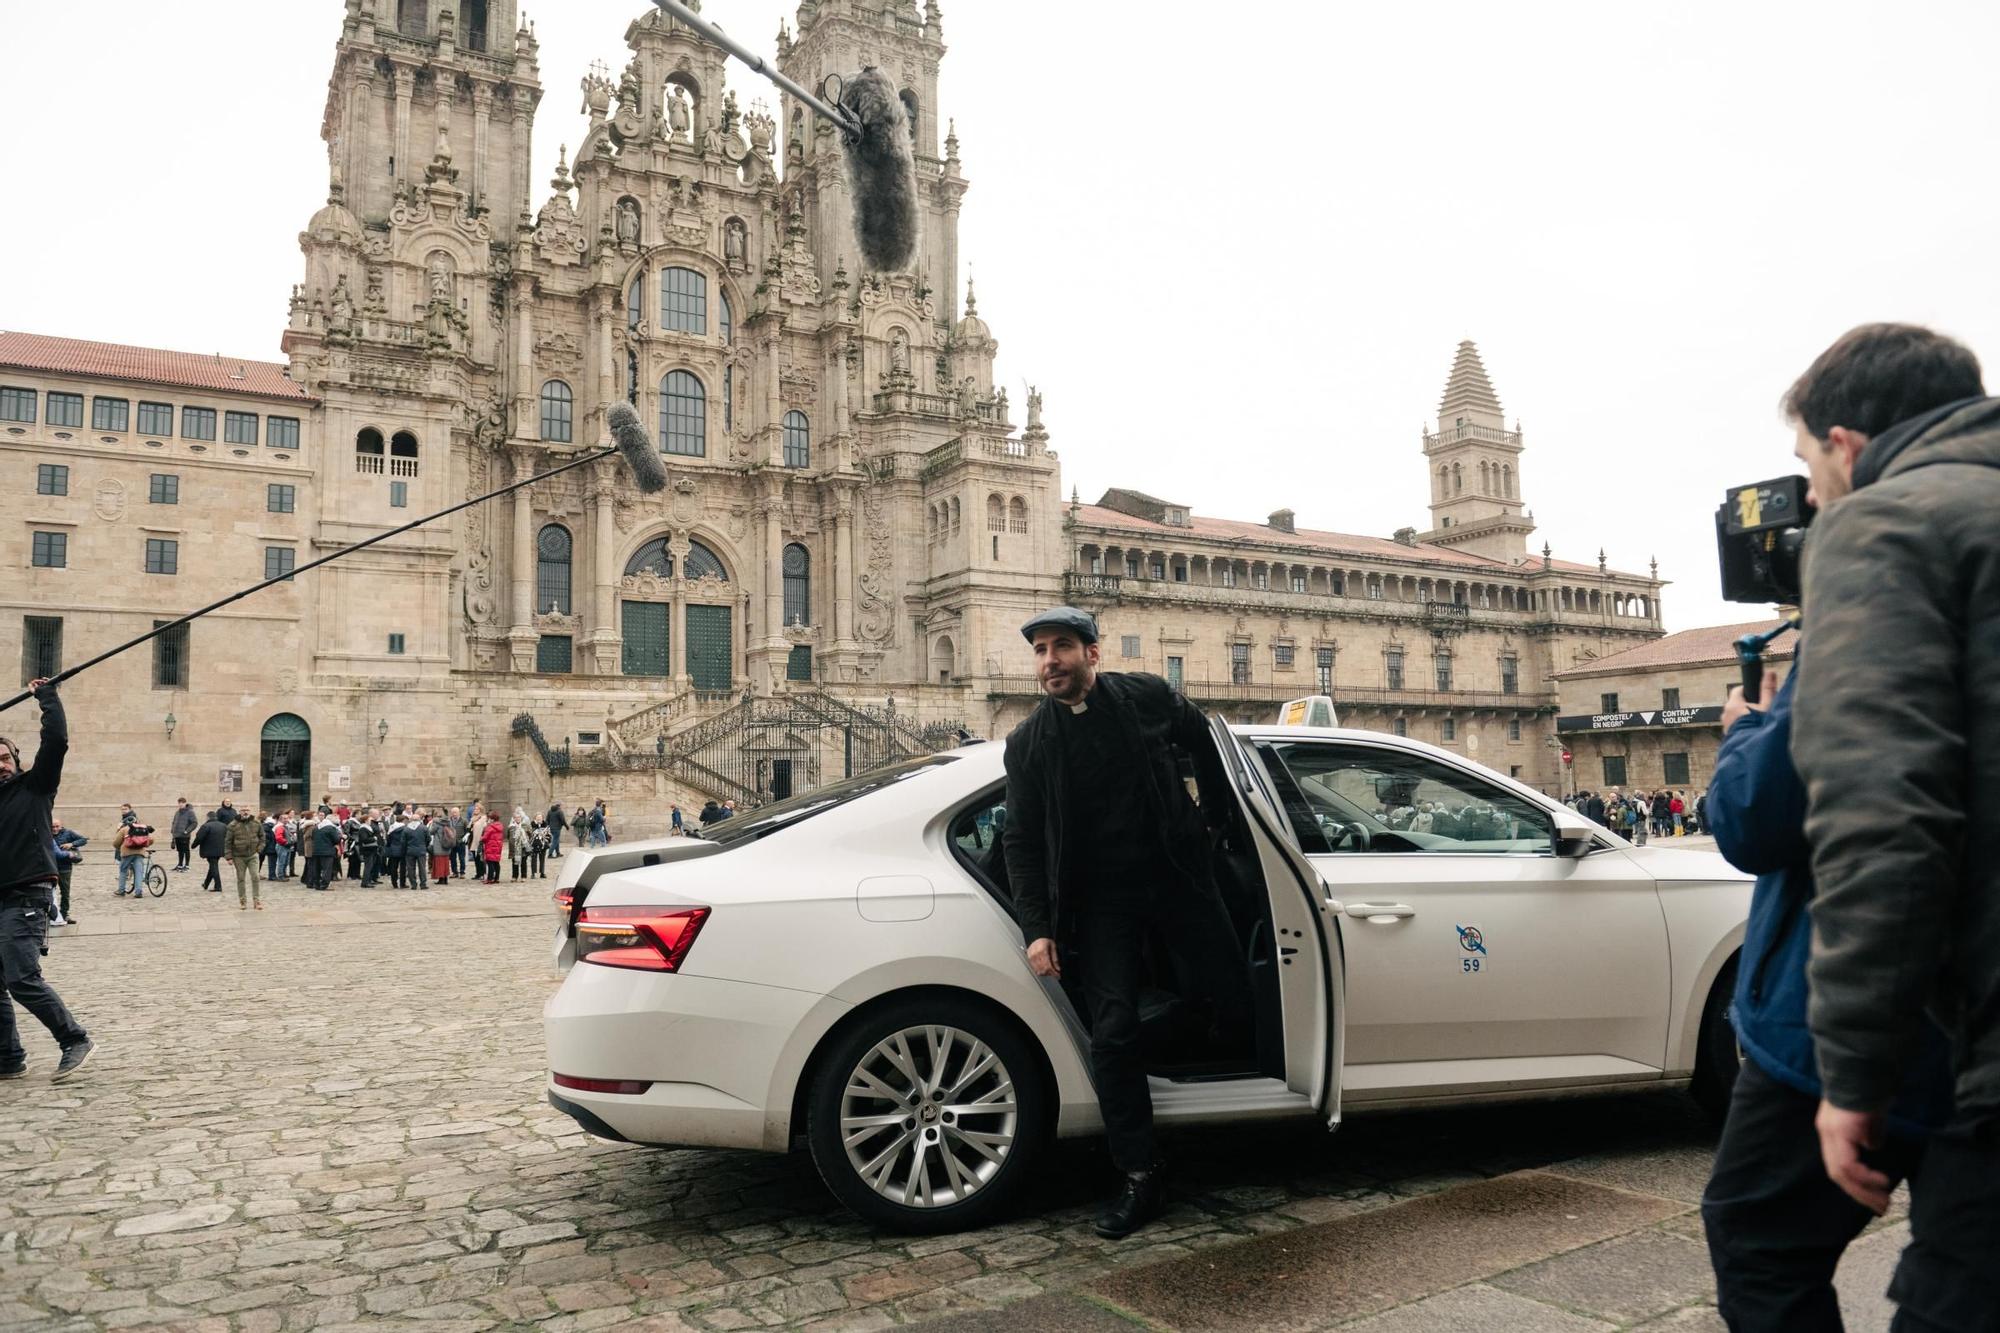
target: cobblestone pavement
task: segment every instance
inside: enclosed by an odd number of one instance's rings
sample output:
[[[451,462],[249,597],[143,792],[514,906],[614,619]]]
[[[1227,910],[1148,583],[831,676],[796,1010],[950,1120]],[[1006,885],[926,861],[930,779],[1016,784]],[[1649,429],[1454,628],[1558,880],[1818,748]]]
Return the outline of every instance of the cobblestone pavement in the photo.
[[[76,1081],[52,1085],[53,1045],[24,1015],[31,1073],[0,1091],[0,1328],[159,1325],[262,1331],[367,1327],[719,1330],[790,1325],[864,1330],[1011,1304],[1025,1330],[1043,1303],[1162,1261],[1226,1261],[1225,1243],[1344,1219],[1532,1167],[1649,1198],[1647,1225],[1608,1241],[1427,1296],[1452,1303],[1383,1327],[1609,1328],[1668,1316],[1676,1329],[1717,1328],[1695,1205],[1713,1138],[1679,1095],[1355,1119],[1334,1137],[1314,1128],[1180,1135],[1175,1207],[1160,1224],[1121,1244],[1095,1238],[1088,1219],[1110,1171],[1096,1144],[1063,1144],[1020,1217],[982,1232],[921,1240],[875,1234],[833,1205],[806,1158],[732,1152],[644,1150],[592,1140],[544,1103],[540,1007],[550,991],[548,885],[453,886],[427,894],[270,886],[265,913],[239,913],[231,892],[205,896],[182,874],[162,900],[113,900],[109,866],[85,864],[74,894],[83,929],[57,933],[47,970],[101,1047]],[[1073,1311],[1051,1312],[1049,1327],[1079,1327]],[[1123,1322],[1099,1299],[1090,1321]]]

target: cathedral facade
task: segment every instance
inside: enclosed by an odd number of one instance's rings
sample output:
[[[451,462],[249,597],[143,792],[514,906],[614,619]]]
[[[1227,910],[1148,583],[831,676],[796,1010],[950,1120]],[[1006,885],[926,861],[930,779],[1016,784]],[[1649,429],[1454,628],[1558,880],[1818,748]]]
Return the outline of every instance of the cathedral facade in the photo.
[[[1333,693],[1350,722],[1426,736],[1553,787],[1553,671],[1660,634],[1659,580],[1528,553],[1520,447],[1471,344],[1462,345],[1423,457],[1433,492],[1431,528],[1373,539],[1205,517],[1135,490],[1066,501],[1037,391],[1016,410],[992,376],[998,342],[959,281],[958,218],[968,188],[955,132],[938,114],[944,23],[937,4],[807,0],[778,38],[779,65],[803,86],[873,64],[901,87],[917,158],[922,241],[907,273],[860,268],[843,154],[832,129],[745,73],[731,87],[722,54],[651,6],[626,29],[627,63],[583,76],[581,131],[546,184],[528,170],[542,88],[536,37],[509,0],[347,0],[323,119],[329,197],[299,237],[304,263],[275,365],[0,334],[9,493],[35,495],[13,541],[23,577],[3,629],[21,634],[24,673],[76,661],[229,590],[374,540],[374,544],[76,680],[73,715],[104,743],[80,745],[64,795],[89,812],[239,786],[249,804],[282,807],[337,789],[364,800],[768,799],[957,734],[1002,736],[1036,697],[1017,627],[1037,607],[1066,599],[1099,611],[1109,665],[1173,674],[1202,702],[1251,717],[1296,694]],[[606,458],[404,533],[409,520],[582,458],[605,444],[608,404],[632,402],[667,457],[669,489],[641,496]]]

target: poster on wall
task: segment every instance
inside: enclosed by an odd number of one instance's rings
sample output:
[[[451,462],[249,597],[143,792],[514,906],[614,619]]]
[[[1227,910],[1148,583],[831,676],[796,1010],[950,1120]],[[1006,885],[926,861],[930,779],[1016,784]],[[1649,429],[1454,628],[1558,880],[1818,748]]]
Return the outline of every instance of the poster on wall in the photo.
[[[342,766],[329,769],[329,790],[344,791],[351,789],[352,784],[351,773],[351,766]]]
[[[244,765],[224,765],[219,768],[218,791],[222,793],[239,794],[244,791]]]

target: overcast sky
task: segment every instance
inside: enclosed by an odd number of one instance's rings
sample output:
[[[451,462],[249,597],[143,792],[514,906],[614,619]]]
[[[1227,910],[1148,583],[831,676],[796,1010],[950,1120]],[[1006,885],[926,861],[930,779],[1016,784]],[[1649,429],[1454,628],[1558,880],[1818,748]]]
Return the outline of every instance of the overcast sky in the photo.
[[[956,119],[970,181],[961,242],[1016,405],[1025,379],[1040,384],[1065,480],[1091,499],[1115,484],[1190,503],[1198,513],[1253,519],[1290,506],[1300,525],[1377,535],[1429,522],[1419,430],[1431,421],[1458,340],[1476,340],[1510,419],[1527,431],[1522,495],[1560,556],[1638,570],[1658,555],[1670,629],[1755,617],[1718,599],[1711,516],[1725,486],[1795,470],[1776,399],[1818,351],[1851,324],[1883,318],[1931,322],[2000,366],[1992,152],[2000,119],[2000,6],[1989,3],[1359,4],[946,0],[942,114]],[[13,5],[0,118],[15,185],[0,216],[0,327],[276,360],[301,229],[327,192],[320,127],[340,0],[219,0]],[[623,31],[645,0],[564,0],[535,9],[545,92],[535,135],[538,181],[582,131],[577,83],[592,58],[623,65]],[[707,0],[704,14],[768,51],[790,2]],[[744,102],[766,89],[732,66]]]

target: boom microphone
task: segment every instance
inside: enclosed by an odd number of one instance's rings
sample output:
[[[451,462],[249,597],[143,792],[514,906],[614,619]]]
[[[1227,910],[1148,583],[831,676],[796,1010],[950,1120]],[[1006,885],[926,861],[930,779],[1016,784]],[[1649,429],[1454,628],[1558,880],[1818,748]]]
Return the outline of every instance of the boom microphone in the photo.
[[[611,406],[607,414],[607,425],[612,433],[616,448],[632,473],[637,488],[643,493],[655,493],[664,489],[668,482],[668,474],[661,456],[643,426],[636,412],[629,403],[621,401]]]
[[[878,69],[870,65],[844,87],[839,105],[857,120],[860,132],[844,135],[846,157],[854,185],[853,206],[856,237],[862,257],[876,271],[898,271],[908,264],[915,250],[918,228],[915,161],[906,113],[893,82]]]
[[[694,11],[684,0],[653,0],[661,10],[745,64],[841,130],[849,169],[854,181],[854,221],[861,257],[876,271],[900,270],[910,262],[916,247],[918,228],[916,168],[905,111],[893,81],[871,65],[846,84],[830,74],[821,87],[826,96],[815,95]],[[837,85],[839,93],[825,92]]]
[[[291,580],[325,564],[409,532],[421,526],[616,454],[622,455],[640,492],[653,493],[664,489],[669,479],[665,466],[631,406],[622,401],[611,406],[605,419],[616,440],[612,446],[587,453],[530,477],[516,481],[327,554],[287,572],[220,599],[117,646],[49,678],[49,684],[59,684],[96,665],[275,584]],[[0,703],[0,713],[32,697],[25,690]]]

